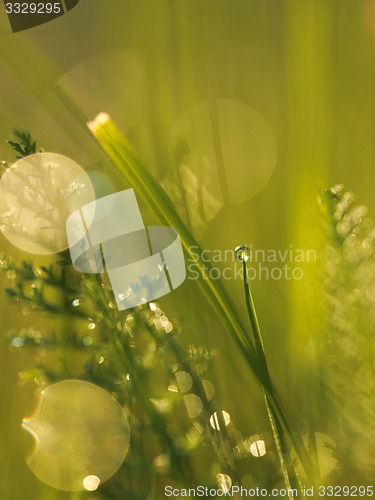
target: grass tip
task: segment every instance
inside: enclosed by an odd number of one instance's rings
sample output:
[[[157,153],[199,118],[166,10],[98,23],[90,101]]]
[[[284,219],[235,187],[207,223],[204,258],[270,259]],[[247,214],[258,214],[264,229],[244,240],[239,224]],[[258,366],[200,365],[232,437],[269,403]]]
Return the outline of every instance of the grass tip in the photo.
[[[100,112],[91,122],[90,120],[87,124],[88,128],[94,133],[99,127],[105,123],[109,122],[111,119],[109,114],[105,112]]]

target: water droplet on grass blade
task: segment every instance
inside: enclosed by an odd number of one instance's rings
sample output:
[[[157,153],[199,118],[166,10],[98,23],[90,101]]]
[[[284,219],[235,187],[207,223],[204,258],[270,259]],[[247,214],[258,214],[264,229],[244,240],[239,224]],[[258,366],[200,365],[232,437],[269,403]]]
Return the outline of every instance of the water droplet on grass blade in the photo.
[[[235,252],[237,260],[243,263],[244,262],[248,261],[250,257],[250,251],[248,247],[243,245],[242,246],[238,246],[235,248]]]

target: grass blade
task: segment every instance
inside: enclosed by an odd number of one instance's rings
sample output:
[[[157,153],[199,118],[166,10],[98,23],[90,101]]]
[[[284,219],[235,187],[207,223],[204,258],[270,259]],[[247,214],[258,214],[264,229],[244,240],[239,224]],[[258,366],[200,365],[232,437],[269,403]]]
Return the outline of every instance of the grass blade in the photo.
[[[259,357],[248,331],[240,320],[230,297],[219,280],[212,280],[209,275],[210,269],[209,263],[201,261],[200,252],[194,252],[190,249],[199,246],[177,213],[171,201],[165,192],[150,174],[136,152],[123,134],[117,127],[108,114],[101,113],[93,121],[88,123],[88,127],[113,162],[116,167],[132,186],[138,195],[146,204],[159,224],[173,227],[178,231],[184,249],[189,258],[196,266],[199,271],[200,275],[197,281],[201,289],[209,301],[245,358],[255,378],[266,395],[268,403],[273,415],[277,418],[290,438],[308,477],[310,477],[310,461],[302,439],[297,432],[293,431],[287,419],[271,383],[267,368]]]

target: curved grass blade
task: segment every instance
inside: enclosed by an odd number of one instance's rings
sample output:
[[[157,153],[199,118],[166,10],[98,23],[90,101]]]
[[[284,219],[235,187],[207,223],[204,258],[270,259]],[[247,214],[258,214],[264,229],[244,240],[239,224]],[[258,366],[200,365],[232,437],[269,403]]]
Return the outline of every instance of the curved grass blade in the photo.
[[[291,428],[270,380],[268,371],[259,356],[251,337],[239,318],[234,306],[227,292],[219,280],[211,280],[210,275],[210,264],[200,258],[200,252],[194,252],[190,249],[199,246],[175,210],[171,201],[168,196],[151,175],[136,152],[107,113],[100,113],[94,120],[88,123],[89,129],[113,162],[116,167],[132,186],[148,207],[159,224],[171,226],[178,231],[184,249],[189,258],[196,266],[200,274],[197,281],[201,289],[209,301],[245,358],[255,378],[267,396],[272,413],[289,436],[307,476],[311,477],[310,471],[312,470],[309,457],[301,436]]]

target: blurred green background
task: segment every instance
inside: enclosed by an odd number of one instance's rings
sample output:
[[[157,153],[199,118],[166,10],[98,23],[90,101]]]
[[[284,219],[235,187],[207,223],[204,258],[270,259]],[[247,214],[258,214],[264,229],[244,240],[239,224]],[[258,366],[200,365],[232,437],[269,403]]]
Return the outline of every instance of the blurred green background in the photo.
[[[190,149],[204,150],[206,142],[213,141],[209,154],[216,159],[212,167],[197,166],[190,179],[193,196],[197,177],[211,198],[214,214],[193,228],[202,248],[226,250],[243,243],[262,249],[321,249],[320,222],[313,209],[319,187],[342,183],[369,208],[370,215],[375,213],[374,184],[375,146],[375,3],[371,0],[141,0],[82,0],[70,13],[48,24],[13,35],[4,11],[0,17],[0,159],[11,160],[13,156],[6,142],[15,127],[28,129],[45,150],[65,154],[93,174],[99,196],[105,186],[114,192],[126,187],[87,129],[86,122],[102,111],[108,112],[130,140],[154,176],[173,194],[173,174],[176,170],[176,141],[186,133],[184,119],[192,126]],[[271,372],[293,423],[302,428],[314,402],[306,400],[304,384],[310,377],[306,365],[319,316],[314,302],[319,294],[318,263],[304,264],[305,278],[299,281],[254,280],[253,289]],[[217,350],[211,373],[220,400],[239,430],[246,435],[269,431],[261,394],[241,357],[211,309],[196,292],[194,281],[187,280],[176,292],[159,300],[163,308],[182,325],[183,343],[195,342]],[[40,499],[44,489],[24,464],[25,445],[20,423],[35,407],[34,389],[19,386],[17,372],[30,363],[30,354],[16,352],[1,336],[0,489],[3,500]],[[28,324],[30,316],[23,317],[1,297],[1,331]],[[224,282],[246,322],[241,279]],[[0,237],[1,249],[23,260],[30,257]],[[318,430],[327,434],[329,415],[319,415]],[[228,122],[221,103],[229,103]],[[253,175],[265,179],[253,187]],[[193,108],[196,114],[187,119],[186,113]],[[232,134],[243,139],[225,141]],[[49,261],[37,256],[37,263]]]

